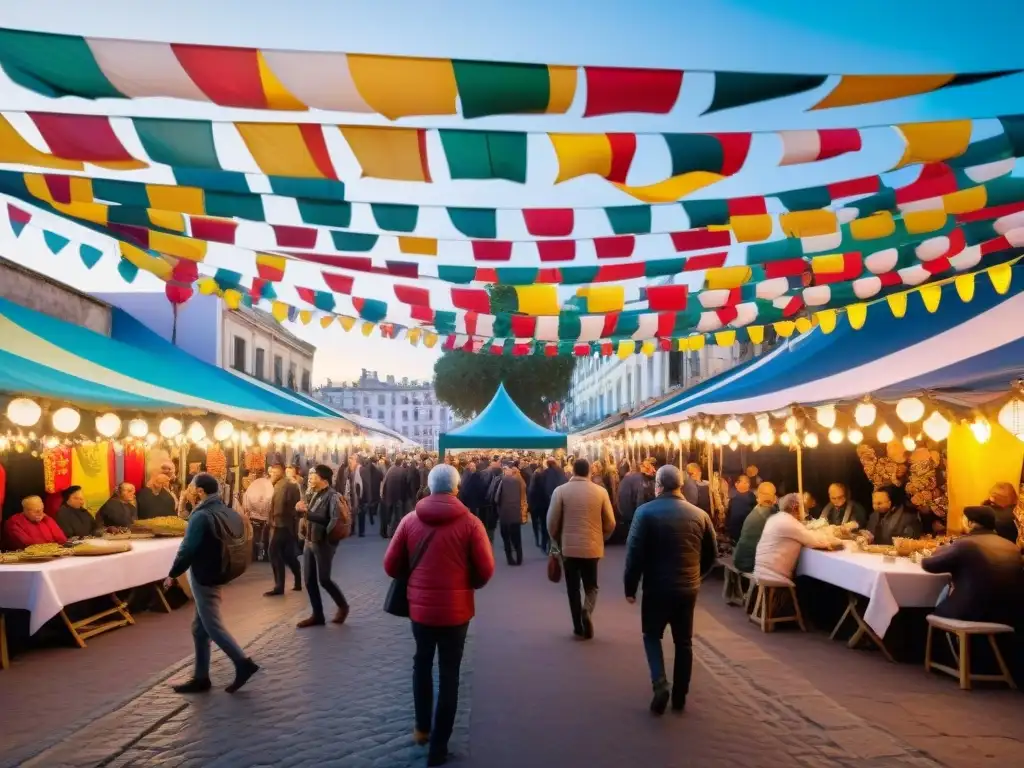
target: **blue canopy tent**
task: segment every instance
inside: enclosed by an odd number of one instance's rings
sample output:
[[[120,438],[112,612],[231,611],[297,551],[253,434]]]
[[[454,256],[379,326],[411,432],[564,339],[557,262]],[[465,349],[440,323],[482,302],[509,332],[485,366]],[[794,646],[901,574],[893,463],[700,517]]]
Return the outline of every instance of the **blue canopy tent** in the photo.
[[[501,384],[491,401],[474,420],[439,436],[439,454],[443,456],[446,450],[478,448],[537,449],[549,449],[566,448],[568,436],[542,427],[528,418],[514,402]]]
[[[1024,342],[1024,286],[1019,277],[1005,294],[999,294],[985,277],[977,279],[971,302],[960,301],[953,282],[941,287],[941,310],[930,312],[919,296],[912,296],[903,318],[895,318],[884,301],[871,306],[862,330],[854,330],[845,321],[827,335],[819,327],[797,338],[788,340],[773,352],[647,409],[626,423],[631,429],[676,422],[697,414],[724,415],[779,411],[795,404],[809,405],[855,399],[870,393],[883,399],[895,399],[924,391],[943,397],[943,390],[995,390],[1005,394],[1013,380],[1024,375],[1024,358],[1021,353]]]

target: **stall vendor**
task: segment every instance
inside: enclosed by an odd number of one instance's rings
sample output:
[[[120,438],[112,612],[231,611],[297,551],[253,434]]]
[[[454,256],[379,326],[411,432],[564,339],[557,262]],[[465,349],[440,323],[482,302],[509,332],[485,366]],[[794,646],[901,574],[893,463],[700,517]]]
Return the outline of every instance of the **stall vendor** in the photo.
[[[823,508],[821,516],[827,519],[830,525],[841,525],[851,522],[856,522],[859,529],[864,530],[868,522],[868,515],[865,509],[858,503],[849,498],[849,492],[847,486],[842,483],[833,483],[828,487],[829,503]]]
[[[170,479],[168,475],[158,472],[152,476],[147,486],[137,493],[138,520],[145,520],[160,517],[173,517],[176,513],[176,499],[169,489]]]
[[[85,507],[85,497],[81,487],[72,485],[63,492],[63,503],[57,512],[56,517],[57,524],[68,538],[82,538],[94,535],[99,531],[99,523]]]
[[[134,485],[130,483],[121,483],[118,487],[116,493],[99,510],[97,517],[103,527],[114,527],[127,528],[137,521],[138,514],[135,504],[136,493]]]
[[[733,551],[734,563],[741,573],[753,573],[757,548],[768,519],[777,512],[777,502],[776,489],[773,483],[767,482],[761,482],[756,491],[757,505],[746,517],[742,525],[741,530]]]
[[[686,466],[687,479],[684,481],[683,492],[685,500],[705,511],[711,516],[712,513],[710,487],[707,481],[703,480],[701,466],[695,463],[691,463]]]
[[[1007,482],[999,482],[992,487],[988,498],[983,505],[992,509],[995,520],[994,529],[997,534],[1016,544],[1019,535],[1018,526],[1015,515],[1015,510],[1018,500],[1017,492],[1013,485]]]
[[[42,499],[38,496],[28,496],[22,500],[22,512],[9,518],[3,526],[4,549],[19,550],[34,544],[57,543],[63,544],[68,539],[55,520],[45,514]]]
[[[919,539],[922,534],[922,524],[918,512],[904,506],[902,492],[896,486],[888,486],[875,491],[872,496],[873,512],[868,520],[866,530],[870,535],[874,544],[892,546],[894,538]]]

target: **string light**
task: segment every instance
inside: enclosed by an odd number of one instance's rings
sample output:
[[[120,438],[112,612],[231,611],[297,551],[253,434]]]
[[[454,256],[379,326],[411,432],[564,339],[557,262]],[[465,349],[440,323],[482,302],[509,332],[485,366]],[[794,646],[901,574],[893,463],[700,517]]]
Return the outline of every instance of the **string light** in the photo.
[[[863,438],[863,434],[860,430],[856,428],[851,428],[847,433],[847,438],[851,444],[858,445],[862,442]]]
[[[780,443],[784,446],[791,446],[792,438],[789,432],[783,432],[779,438]]]
[[[813,432],[808,432],[805,436],[803,442],[804,446],[808,448],[816,448],[819,444],[819,439],[817,434]]]
[[[877,434],[877,438],[879,442],[886,445],[895,439],[895,435],[891,428],[886,424],[883,423],[879,428]]]
[[[769,428],[765,428],[760,431],[758,435],[758,440],[762,446],[770,446],[774,443],[775,437],[774,432]]]
[[[819,425],[827,429],[831,429],[835,426],[837,417],[836,410],[834,405],[819,406],[816,410],[816,420]]]
[[[877,408],[872,402],[862,402],[857,405],[854,414],[854,418],[857,425],[863,428],[871,426],[875,421],[877,413]]]
[[[839,444],[843,442],[844,436],[842,430],[836,428],[832,428],[828,433],[828,437],[829,441],[833,444]]]
[[[707,433],[703,426],[698,426],[694,434],[694,436],[698,442],[705,442],[707,438]]]
[[[41,406],[36,402],[28,398],[15,398],[10,401],[6,410],[7,418],[15,425],[21,427],[30,427],[35,425],[39,420],[42,414]]]
[[[951,430],[951,423],[937,411],[934,411],[922,424],[923,431],[928,438],[935,442],[940,442],[945,440],[949,437]]]
[[[905,398],[898,401],[895,409],[897,417],[903,422],[908,424],[917,422],[923,418],[926,409],[924,403],[919,399],[915,397]]]

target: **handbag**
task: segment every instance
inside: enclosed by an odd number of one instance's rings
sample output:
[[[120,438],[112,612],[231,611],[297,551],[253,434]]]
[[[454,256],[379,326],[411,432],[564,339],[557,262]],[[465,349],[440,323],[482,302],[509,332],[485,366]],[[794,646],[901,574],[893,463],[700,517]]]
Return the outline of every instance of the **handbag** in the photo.
[[[402,618],[409,618],[410,614],[408,598],[408,580],[422,558],[437,530],[435,528],[421,543],[414,554],[407,574],[403,577],[393,579],[384,602],[384,612]]]
[[[556,545],[552,544],[549,553],[547,567],[547,573],[549,581],[553,583],[560,583],[562,576],[562,559],[561,554]]]

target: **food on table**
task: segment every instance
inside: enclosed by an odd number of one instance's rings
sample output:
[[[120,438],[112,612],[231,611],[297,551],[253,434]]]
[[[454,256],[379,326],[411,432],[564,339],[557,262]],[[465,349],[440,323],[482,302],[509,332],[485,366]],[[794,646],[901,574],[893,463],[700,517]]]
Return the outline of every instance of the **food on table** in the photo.
[[[173,516],[164,516],[137,521],[131,530],[134,532],[149,532],[159,536],[183,536],[187,525],[186,521],[180,518]]]
[[[72,548],[72,553],[77,556],[93,556],[114,554],[129,551],[132,547],[131,543],[120,541],[106,541],[97,539],[93,539],[77,545]]]
[[[917,552],[923,552],[929,550],[934,550],[936,544],[934,540],[926,539],[914,539],[898,537],[894,537],[893,544],[899,556],[908,557]]]
[[[103,530],[103,538],[107,540],[117,540],[130,539],[132,536],[131,528],[126,527],[108,526]]]
[[[21,555],[17,552],[6,552],[4,553],[0,553],[0,564],[13,564],[19,562]]]
[[[207,472],[219,479],[224,479],[227,475],[227,460],[224,450],[217,444],[212,444],[207,451],[206,462]]]
[[[54,557],[61,557],[73,555],[72,550],[60,544],[54,543],[44,543],[42,544],[34,544],[27,547],[22,551],[22,556],[31,558]]]
[[[897,553],[894,547],[886,545],[878,545],[862,543],[859,544],[861,551],[870,554],[878,554],[888,556],[896,556]]]

